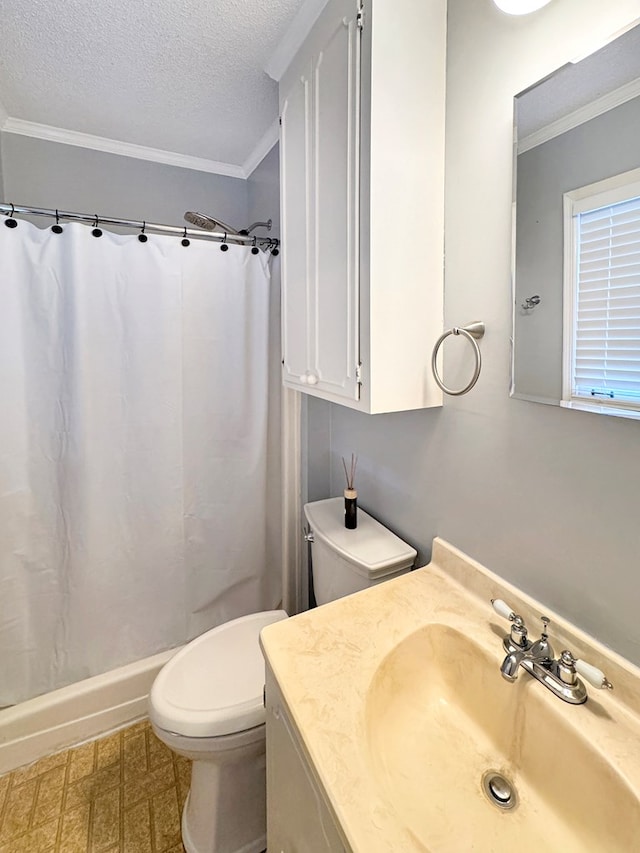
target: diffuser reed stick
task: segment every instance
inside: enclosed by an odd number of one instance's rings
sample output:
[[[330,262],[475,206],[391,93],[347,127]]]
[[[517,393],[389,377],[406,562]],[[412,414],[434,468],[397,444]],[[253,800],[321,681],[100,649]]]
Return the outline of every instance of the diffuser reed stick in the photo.
[[[345,526],[348,530],[357,528],[357,491],[354,487],[355,483],[355,476],[357,464],[357,457],[352,452],[351,457],[351,464],[349,470],[343,456],[342,461],[345,473],[347,487],[344,491],[345,507]]]
[[[342,459],[343,466],[345,473],[347,485],[347,489],[352,490],[354,489],[355,475],[357,464],[357,457],[352,452],[351,459],[351,464],[348,472],[346,462],[344,456]]]

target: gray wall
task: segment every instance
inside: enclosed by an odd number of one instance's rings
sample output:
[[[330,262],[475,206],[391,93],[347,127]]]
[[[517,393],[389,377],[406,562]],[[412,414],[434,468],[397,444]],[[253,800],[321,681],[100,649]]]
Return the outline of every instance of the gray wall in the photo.
[[[282,565],[282,487],[281,418],[282,414],[280,400],[282,391],[281,374],[280,280],[280,259],[272,255],[270,263],[271,268],[269,329],[270,337],[269,391],[270,401],[268,424],[268,458],[267,467],[269,516],[267,530],[267,558]],[[275,146],[252,173],[247,182],[248,204],[248,224],[257,221],[273,220],[271,232],[261,228],[254,233],[278,237],[280,233],[279,152],[279,147]]]
[[[0,135],[2,139],[2,170],[4,177],[4,200],[22,205],[101,214],[114,217],[144,220],[173,225],[184,225],[183,214],[188,209],[210,213],[237,227],[244,227],[247,223],[247,181],[42,140],[4,132]]]
[[[637,0],[557,0],[537,13],[519,18],[501,14],[490,0],[449,0],[448,51],[445,328],[482,318],[488,329],[481,345],[485,365],[477,387],[467,396],[447,399],[440,410],[369,416],[317,401],[307,403],[308,492],[318,498],[342,493],[344,475],[339,457],[355,452],[359,457],[357,483],[360,503],[419,549],[422,563],[429,559],[432,538],[438,534],[636,662],[640,662],[640,629],[638,622],[640,531],[638,507],[640,488],[639,423],[510,399],[512,134],[513,96],[574,57],[586,52],[639,16]],[[449,338],[445,347],[445,381],[452,386],[465,381],[471,368],[468,349]],[[420,254],[419,234],[414,245],[395,249]]]
[[[279,146],[275,145],[250,176],[247,182],[249,217],[250,221],[265,221],[270,218],[274,221],[270,232],[265,229],[259,229],[254,233],[280,237],[280,204],[279,181]]]
[[[562,395],[563,299],[563,193],[604,179],[640,167],[640,98],[636,98],[518,156],[517,161],[516,230],[516,297],[514,350],[515,358],[514,379],[516,394],[558,403]],[[520,308],[524,298],[536,294],[541,297],[541,304],[531,312]]]

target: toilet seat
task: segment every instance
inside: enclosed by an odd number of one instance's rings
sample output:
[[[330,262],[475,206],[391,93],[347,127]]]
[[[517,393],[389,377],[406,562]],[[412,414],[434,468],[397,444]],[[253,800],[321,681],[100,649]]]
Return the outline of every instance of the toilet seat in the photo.
[[[213,738],[244,731],[260,726],[266,721],[263,699],[264,677],[264,662],[259,645],[259,635],[261,628],[288,617],[284,610],[274,610],[241,617],[214,628],[192,641],[167,663],[156,678],[150,693],[150,716],[153,724],[164,731],[188,738]]]

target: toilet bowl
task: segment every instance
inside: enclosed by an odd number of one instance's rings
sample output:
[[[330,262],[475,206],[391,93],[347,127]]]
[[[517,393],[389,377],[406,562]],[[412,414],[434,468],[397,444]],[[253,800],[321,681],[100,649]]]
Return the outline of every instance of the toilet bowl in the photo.
[[[247,615],[214,628],[187,645],[165,665],[155,680],[149,696],[149,714],[152,727],[158,738],[174,751],[193,760],[191,786],[182,817],[183,842],[187,853],[259,853],[266,848],[265,756],[264,664],[258,641],[260,630],[267,625],[288,617],[285,611],[278,610]]]
[[[266,848],[266,821],[264,663],[259,646],[259,633],[264,626],[288,617],[285,611],[277,610],[244,616],[213,629],[188,644],[168,662],[155,679],[149,698],[149,716],[155,733],[169,748],[193,761],[191,786],[182,817],[182,836],[187,853],[259,853]],[[304,510],[310,529],[312,569],[317,604],[323,604],[410,571],[418,552],[365,512],[359,509],[357,529],[344,528],[344,502],[341,497],[306,504]]]

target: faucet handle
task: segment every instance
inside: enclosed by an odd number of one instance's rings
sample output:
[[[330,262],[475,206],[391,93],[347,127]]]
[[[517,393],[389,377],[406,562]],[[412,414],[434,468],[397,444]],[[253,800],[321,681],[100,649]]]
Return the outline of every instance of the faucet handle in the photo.
[[[506,619],[513,623],[511,628],[510,635],[511,642],[517,647],[525,649],[529,647],[527,635],[527,629],[521,616],[515,613],[512,608],[501,599],[490,599],[496,613]]]
[[[510,621],[515,621],[516,615],[512,608],[501,599],[490,599],[493,607],[497,614]]]
[[[608,680],[603,672],[593,665],[583,660],[575,658],[569,650],[564,650],[561,655],[561,661],[565,666],[572,667],[578,675],[594,687],[598,689],[613,689],[613,685]]]
[[[600,689],[613,689],[613,685],[608,681],[604,673],[596,667],[580,659],[576,659],[574,665],[577,673],[594,687]]]

